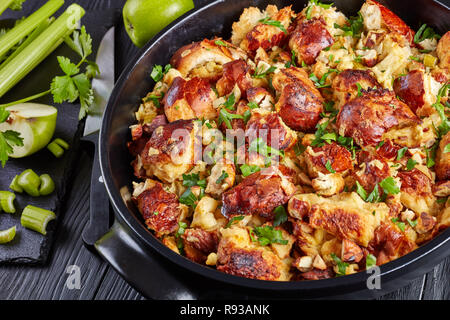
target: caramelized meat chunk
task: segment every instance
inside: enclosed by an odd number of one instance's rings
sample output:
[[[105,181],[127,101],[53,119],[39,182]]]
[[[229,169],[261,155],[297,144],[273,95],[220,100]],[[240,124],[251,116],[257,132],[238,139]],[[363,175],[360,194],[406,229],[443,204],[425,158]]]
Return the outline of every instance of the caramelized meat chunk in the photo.
[[[435,109],[431,105],[436,102],[436,95],[440,85],[431,75],[427,74],[422,70],[413,70],[406,75],[396,78],[394,82],[393,88],[395,92],[411,109],[414,112],[419,116],[428,116],[434,113]]]
[[[307,132],[313,132],[320,118],[320,114],[323,110],[323,105],[324,101],[320,93],[309,78],[307,73],[303,69],[292,67],[287,69],[283,69],[273,77],[273,87],[280,93],[280,97],[276,105],[276,109],[283,120],[289,127],[295,130]]]
[[[213,102],[216,96],[210,84],[207,80],[196,77],[187,81],[178,76],[173,82],[171,87],[164,97],[163,101],[165,114],[170,122],[178,120],[187,120],[195,118],[213,119],[213,118],[217,117],[217,113],[213,106]]]
[[[373,154],[366,151],[362,151],[357,153],[357,159],[360,169],[353,172],[354,177],[361,185],[366,191],[371,192],[378,183],[390,176],[390,169],[388,164],[382,157]]]
[[[297,134],[284,124],[283,120],[279,117],[277,113],[263,110],[255,110],[248,122],[246,128],[246,133],[249,137],[249,144],[255,139],[259,137],[265,137],[267,145],[278,150],[283,150],[291,148],[297,141]]]
[[[384,222],[376,228],[373,238],[369,245],[369,250],[377,259],[377,265],[381,265],[408,253],[418,247],[415,243],[408,239],[406,235],[394,224],[390,222]]]
[[[217,251],[219,240],[217,233],[203,230],[199,228],[195,228],[191,229],[186,229],[182,237],[184,246],[184,250],[187,257],[192,260],[199,263],[205,263],[208,255],[213,252]]]
[[[149,229],[153,230],[159,234],[169,234],[177,230],[178,226],[178,222],[182,214],[184,205],[180,205],[175,194],[165,191],[161,183],[154,181],[151,182],[149,187],[133,198]]]
[[[162,180],[170,183],[192,168],[194,161],[195,137],[197,127],[195,122],[188,120],[179,120],[159,127],[155,130],[142,151],[140,157],[144,171],[148,177],[155,176]]]
[[[292,170],[280,164],[278,167],[273,167],[265,168],[258,172],[252,174],[247,177],[239,184],[233,188],[223,193],[222,198],[223,205],[221,210],[224,217],[230,217],[236,215],[258,215],[265,218],[273,219],[274,215],[273,210],[278,206],[287,203],[289,199],[295,191],[295,187],[292,181],[294,173]]]
[[[418,124],[420,121],[407,105],[396,98],[393,92],[385,89],[369,90],[368,91],[362,90],[362,97],[357,97],[343,106],[337,117],[337,125],[339,129],[339,134],[345,136],[352,137],[359,146],[376,145],[383,140],[383,135],[392,129],[402,128]]]
[[[339,108],[347,103],[358,95],[358,83],[360,87],[359,90],[363,89],[366,90],[369,88],[379,87],[380,85],[374,76],[367,70],[358,70],[348,69],[339,73],[333,80],[332,84],[333,94],[336,101],[338,101],[338,108]]]
[[[287,39],[288,35],[287,31],[292,23],[292,19],[295,15],[290,6],[282,9],[276,12],[272,15],[259,22],[246,36],[241,43],[240,46],[243,50],[252,52],[254,53],[259,48],[266,50],[273,48],[275,46],[279,46]],[[271,23],[269,24],[263,22],[265,21],[277,21],[282,28]]]
[[[322,18],[310,18],[312,19],[300,21],[296,28],[292,33],[289,42],[289,47],[296,53],[297,61],[300,65],[302,61],[309,65],[314,63],[321,50],[322,50],[330,46],[334,43],[334,39],[326,29],[326,25]]]
[[[321,147],[313,147],[315,148],[307,147],[307,148],[304,154],[305,159],[309,176],[313,178],[317,178],[319,176],[319,172],[325,174],[331,173],[326,166],[328,162],[332,169],[338,173],[342,173],[353,168],[352,157],[351,153],[345,148],[341,146],[336,143],[332,142]]]
[[[244,98],[247,91],[252,86],[252,80],[249,71],[250,68],[244,60],[236,60],[223,65],[223,73],[222,77],[218,80],[216,86],[219,96],[223,96],[231,93],[235,85],[239,85],[238,86]]]

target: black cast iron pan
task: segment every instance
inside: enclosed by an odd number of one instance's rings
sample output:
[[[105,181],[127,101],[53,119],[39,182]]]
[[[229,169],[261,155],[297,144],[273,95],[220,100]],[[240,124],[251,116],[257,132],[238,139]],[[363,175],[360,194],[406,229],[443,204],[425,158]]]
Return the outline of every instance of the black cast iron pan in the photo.
[[[276,299],[281,298],[373,298],[404,286],[413,279],[427,272],[440,261],[450,255],[450,228],[416,250],[381,267],[381,290],[368,290],[366,282],[369,274],[362,272],[348,276],[324,280],[296,282],[276,282],[247,279],[226,274],[193,262],[167,248],[149,232],[135,206],[129,202],[133,176],[130,164],[132,160],[125,145],[129,139],[129,126],[135,123],[134,114],[142,98],[154,85],[149,76],[152,66],[156,64],[165,65],[176,50],[186,44],[219,35],[225,38],[229,38],[232,23],[238,19],[243,9],[250,6],[264,7],[270,3],[281,7],[292,4],[295,11],[301,11],[307,1],[218,0],[185,15],[166,28],[140,51],[139,55],[131,61],[120,77],[112,94],[105,112],[99,141],[101,170],[115,215],[115,221],[110,231],[97,242],[95,247],[104,258],[134,287],[149,298],[162,299],[254,298]],[[443,34],[450,29],[450,12],[448,7],[432,0],[392,1],[382,2],[416,30],[423,23],[427,23]],[[355,15],[364,1],[356,0],[336,0],[335,5],[347,15]]]

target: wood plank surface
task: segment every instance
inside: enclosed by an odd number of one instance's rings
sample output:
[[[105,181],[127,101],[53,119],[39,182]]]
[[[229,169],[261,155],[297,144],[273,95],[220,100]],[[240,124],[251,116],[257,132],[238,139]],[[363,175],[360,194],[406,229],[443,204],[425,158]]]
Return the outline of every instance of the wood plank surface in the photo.
[[[89,206],[89,189],[91,165],[91,159],[86,153],[82,152],[76,162],[77,164],[64,208],[66,212],[58,227],[55,244],[47,265],[40,267],[20,266],[0,267],[0,299],[119,299],[140,300],[144,298],[124,281],[111,267],[94,253],[90,252],[83,244],[81,238],[81,232],[88,220]],[[408,285],[380,298],[396,300],[405,299],[409,300],[430,299],[450,299],[450,258],[447,258],[430,272],[423,276],[413,281]],[[138,50],[129,41],[122,26],[117,32],[116,43],[121,46],[116,56],[116,67],[120,70],[126,65]],[[67,268],[73,265],[78,265],[81,275],[81,289],[69,289],[66,284],[68,277]],[[102,8],[121,7],[124,2],[119,0],[103,1],[77,0],[86,8]],[[43,0],[35,0],[35,6],[44,2]],[[207,0],[198,0],[197,5],[208,2]],[[66,1],[67,4],[73,1]]]

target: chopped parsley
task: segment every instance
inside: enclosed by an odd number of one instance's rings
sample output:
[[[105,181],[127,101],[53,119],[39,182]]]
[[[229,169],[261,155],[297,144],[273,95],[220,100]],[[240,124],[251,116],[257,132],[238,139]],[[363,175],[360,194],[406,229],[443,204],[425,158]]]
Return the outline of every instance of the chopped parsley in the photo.
[[[267,157],[271,158],[275,156],[284,157],[284,151],[281,151],[271,147],[267,145],[265,141],[261,138],[257,138],[252,141],[251,142],[248,149],[249,152],[256,152],[263,156],[267,158]]]
[[[274,26],[278,28],[284,32],[286,35],[287,33],[287,31],[281,22],[276,20],[271,20],[270,17],[267,17],[258,21],[259,22],[266,25]]]
[[[234,93],[231,93],[228,97],[225,103],[221,104],[227,109],[230,110],[234,110],[234,106],[236,101]]]
[[[327,160],[326,164],[325,165],[326,169],[331,173],[336,173],[336,171],[332,168],[330,160]]]
[[[257,68],[252,76],[252,77],[257,79],[264,78],[270,73],[273,73],[277,68],[274,66],[270,66],[266,71],[262,71],[263,67],[262,67],[259,69]]]
[[[450,143],[446,145],[445,146],[443,152],[444,153],[449,153],[450,151]]]
[[[360,84],[358,83],[356,83],[357,91],[357,97],[362,97],[362,91],[361,93],[362,88]]]
[[[242,215],[240,216],[235,216],[231,218],[225,227],[225,229],[228,228],[230,228],[235,222],[243,220],[246,217]]]
[[[366,257],[366,269],[368,269],[372,267],[376,266],[376,260],[377,260],[375,256],[371,254],[368,254]]]
[[[397,184],[393,177],[387,177],[378,184],[382,187],[386,194],[398,194],[400,191],[400,189]]]
[[[288,240],[283,239],[281,230],[274,229],[274,227],[270,226],[264,226],[260,227],[255,227],[251,232],[257,236],[257,240],[262,247],[273,243],[285,245],[288,244]],[[253,236],[253,241],[257,241],[256,240]]]
[[[228,47],[228,45],[224,42],[221,40],[217,40],[216,39],[215,44],[219,46]]]
[[[164,76],[172,67],[170,64],[167,64],[164,68],[160,65],[156,65],[154,66],[150,75],[151,77],[155,82],[159,82]]]
[[[334,261],[336,264],[338,268],[337,276],[342,276],[346,275],[346,270],[349,265],[348,263],[344,262],[338,257],[337,257],[335,253],[331,253],[331,256]]]
[[[396,160],[398,161],[402,159],[407,151],[408,151],[408,147],[404,147],[404,148],[399,149],[397,153],[397,157]]]
[[[179,201],[180,203],[193,207],[195,207],[198,199],[197,198],[192,192],[191,188],[190,187],[180,196]]]
[[[228,173],[223,170],[222,169],[222,173],[220,177],[216,180],[216,184],[220,184],[228,177],[229,177]]]
[[[273,226],[275,227],[280,225],[287,221],[287,219],[288,217],[285,209],[284,206],[280,205],[281,206],[276,207],[273,212],[275,213],[275,217],[273,222]]]
[[[240,166],[240,169],[243,176],[246,177],[252,174],[261,170],[261,168],[255,165],[252,165],[244,164]]]
[[[406,170],[409,171],[410,171],[414,168],[417,163],[416,161],[411,158],[409,159],[408,160],[406,166]]]
[[[229,112],[224,108],[222,108],[219,113],[219,125],[224,122],[228,129],[232,129],[231,121],[234,119],[243,119],[245,118],[241,115],[237,114],[233,114]]]
[[[182,175],[183,179],[183,185],[188,187],[197,186],[204,188],[206,187],[206,180],[204,179],[200,179],[198,172],[197,174],[194,173],[189,175],[188,174],[184,174]]]
[[[363,31],[364,23],[362,15],[359,11],[357,16],[350,17],[347,24],[342,26],[340,26],[336,23],[334,23],[334,28],[343,30],[345,36],[349,36],[353,37],[360,38],[362,31]]]
[[[14,131],[10,130],[0,131],[0,161],[3,168],[5,165],[9,158],[9,154],[13,154],[13,146],[23,146],[23,138],[21,137],[19,132]],[[6,122],[10,116],[10,112],[5,109],[5,107],[0,107],[0,123]]]
[[[403,233],[405,230],[405,226],[406,226],[404,222],[399,221],[398,218],[392,218],[391,220]]]

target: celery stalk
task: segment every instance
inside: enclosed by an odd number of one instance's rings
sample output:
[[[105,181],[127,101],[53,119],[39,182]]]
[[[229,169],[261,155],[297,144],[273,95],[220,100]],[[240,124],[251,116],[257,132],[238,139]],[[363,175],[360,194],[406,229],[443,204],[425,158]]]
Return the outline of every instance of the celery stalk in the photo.
[[[2,0],[4,1],[0,1],[0,15],[7,9],[14,0]]]
[[[0,70],[0,97],[1,97],[39,64],[60,44],[62,39],[73,31],[76,27],[78,22],[85,13],[83,8],[76,4],[72,4],[66,9],[67,10],[43,32],[6,65]],[[2,37],[0,41],[4,38]]]
[[[10,228],[9,229],[0,231],[0,244],[4,244],[12,241],[14,238],[16,234],[16,226],[14,226]]]
[[[55,19],[51,18],[43,21],[26,39],[4,62],[0,66],[1,70],[2,66],[6,65],[16,56],[27,46],[43,32],[50,24]]]
[[[30,33],[41,23],[48,18],[53,14],[64,4],[64,0],[49,0],[46,4],[32,14],[23,21],[10,30],[0,38],[0,56],[2,56],[8,52],[11,48]]]

